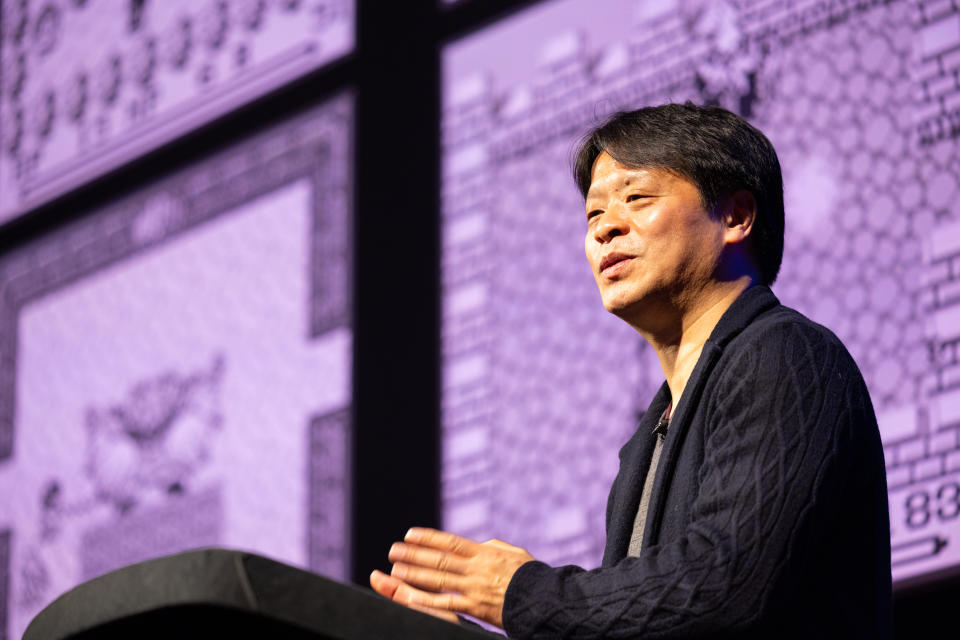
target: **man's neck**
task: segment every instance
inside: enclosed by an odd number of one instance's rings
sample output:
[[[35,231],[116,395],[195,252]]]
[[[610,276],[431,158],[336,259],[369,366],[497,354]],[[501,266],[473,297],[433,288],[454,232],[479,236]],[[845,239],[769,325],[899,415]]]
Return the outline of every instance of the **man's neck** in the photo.
[[[657,354],[671,393],[672,407],[676,409],[688,380],[698,360],[704,344],[723,315],[732,304],[754,282],[748,275],[734,281],[718,283],[709,289],[701,292],[689,307],[675,310],[675,319],[667,325],[669,329],[654,331],[640,327],[634,326],[651,345]]]

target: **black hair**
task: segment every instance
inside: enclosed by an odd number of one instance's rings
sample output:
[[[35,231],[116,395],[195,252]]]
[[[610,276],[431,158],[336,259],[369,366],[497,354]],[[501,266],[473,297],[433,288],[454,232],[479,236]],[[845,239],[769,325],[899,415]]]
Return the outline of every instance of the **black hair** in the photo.
[[[699,106],[689,102],[683,104],[669,104],[616,113],[587,134],[576,149],[573,164],[574,178],[583,196],[587,195],[592,179],[594,161],[604,151],[620,163],[632,168],[660,168],[672,171],[688,179],[698,187],[704,209],[714,212],[724,198],[740,190],[752,192],[757,204],[757,214],[750,237],[750,246],[761,284],[774,283],[782,261],[784,238],[784,213],[782,175],[776,152],[764,134],[736,114],[717,106]]]

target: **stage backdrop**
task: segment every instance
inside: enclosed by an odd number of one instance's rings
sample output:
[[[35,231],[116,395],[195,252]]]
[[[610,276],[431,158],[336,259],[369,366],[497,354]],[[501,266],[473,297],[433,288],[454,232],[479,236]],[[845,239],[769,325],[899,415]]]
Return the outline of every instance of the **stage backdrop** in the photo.
[[[139,191],[0,259],[0,617],[0,636],[19,637],[32,615],[66,589],[121,565],[191,547],[218,545],[252,550],[341,579],[348,579],[351,332],[349,309],[350,144],[352,103],[346,95],[244,141]]]
[[[0,20],[0,222],[78,186],[351,51],[354,43],[354,0],[87,0],[53,1],[2,0]]]
[[[568,170],[572,146],[587,128],[614,110],[677,101],[720,104],[747,117],[772,139],[784,168],[787,224],[785,260],[774,290],[780,299],[833,330],[847,345],[865,375],[879,417],[887,464],[891,513],[894,579],[900,584],[960,568],[960,209],[958,135],[960,131],[960,12],[951,2],[891,0],[609,0],[552,0],[447,46],[444,52],[443,173],[443,496],[446,527],[479,538],[498,537],[526,547],[546,561],[597,566],[602,551],[606,492],[618,468],[617,452],[663,379],[654,354],[632,330],[603,310],[583,253],[584,211]]]

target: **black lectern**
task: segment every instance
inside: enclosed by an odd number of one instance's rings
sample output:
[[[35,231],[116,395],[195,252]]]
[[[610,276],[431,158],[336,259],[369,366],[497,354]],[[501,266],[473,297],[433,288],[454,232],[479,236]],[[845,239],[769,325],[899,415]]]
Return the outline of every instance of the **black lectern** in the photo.
[[[221,549],[203,549],[164,557],[125,567],[80,585],[66,593],[42,610],[30,623],[23,640],[85,640],[149,638],[289,638],[297,640],[380,640],[384,639],[451,640],[489,640],[491,634],[475,629],[461,627],[400,606],[366,589],[347,585],[250,553]]]

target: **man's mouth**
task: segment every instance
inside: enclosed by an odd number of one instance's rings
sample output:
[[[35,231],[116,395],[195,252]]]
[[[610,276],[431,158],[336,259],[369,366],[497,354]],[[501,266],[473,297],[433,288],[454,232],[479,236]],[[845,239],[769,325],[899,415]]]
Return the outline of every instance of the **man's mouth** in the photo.
[[[601,260],[599,271],[602,272],[608,268],[619,263],[633,258],[633,256],[619,253],[610,253]]]

